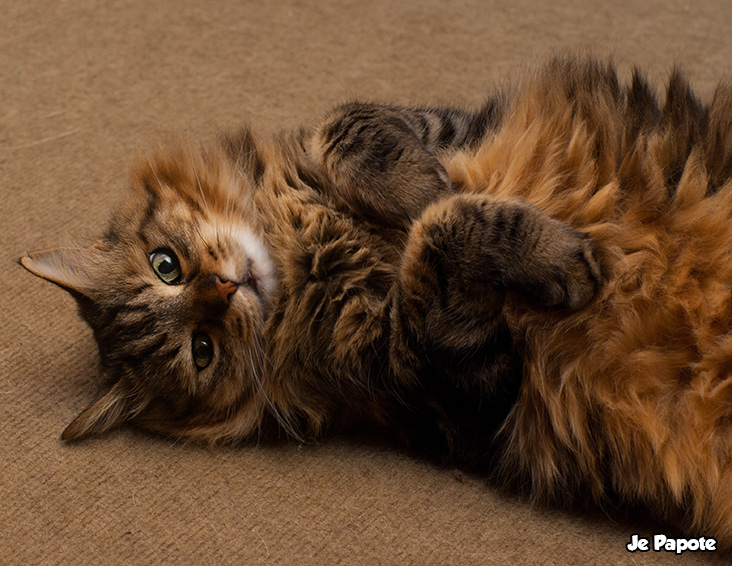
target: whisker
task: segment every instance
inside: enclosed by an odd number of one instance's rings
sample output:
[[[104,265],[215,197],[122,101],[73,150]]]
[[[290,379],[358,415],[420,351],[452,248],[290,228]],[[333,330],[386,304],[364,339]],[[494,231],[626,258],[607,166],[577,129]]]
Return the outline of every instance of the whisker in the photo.
[[[211,216],[211,212],[204,194],[200,180],[197,170],[193,155],[193,151],[189,141],[189,153],[194,174],[197,184],[200,193],[202,198],[209,217]]]
[[[151,159],[149,157],[148,159],[148,163],[153,174],[160,188],[162,188],[163,184],[157,173],[157,171]]]
[[[249,349],[249,361],[252,372],[252,377],[256,387],[256,390],[272,413],[278,423],[288,435],[299,442],[305,442],[304,438],[296,431],[293,425],[267,394],[262,381],[256,368],[265,366],[268,362],[265,348],[260,338],[256,342],[256,347]],[[260,359],[260,364],[255,364],[252,354],[255,349]],[[261,334],[257,332],[257,337]]]
[[[194,227],[196,234],[200,239],[203,243],[204,247],[208,248],[209,246],[208,242],[207,241],[203,235],[201,231],[200,226],[198,222],[194,222]]]
[[[232,171],[230,180],[227,188],[224,219],[227,232],[227,235],[230,235],[230,227],[232,220],[231,216],[233,207],[231,198],[234,184],[234,177],[235,173]]]

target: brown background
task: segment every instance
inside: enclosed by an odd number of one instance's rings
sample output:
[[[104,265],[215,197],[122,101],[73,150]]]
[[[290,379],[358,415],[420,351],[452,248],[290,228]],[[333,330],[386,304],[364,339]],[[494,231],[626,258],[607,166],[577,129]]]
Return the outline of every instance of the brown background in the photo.
[[[0,563],[203,564],[313,563],[526,564],[717,564],[714,556],[629,555],[624,545],[636,528],[648,536],[655,527],[611,515],[538,510],[519,498],[498,494],[478,479],[416,461],[385,446],[333,439],[314,445],[253,446],[208,451],[124,431],[71,447],[59,442],[60,431],[95,394],[95,344],[66,293],[27,274],[14,261],[25,251],[69,242],[69,235],[91,235],[101,230],[135,152],[159,136],[180,131],[199,137],[247,119],[262,134],[314,119],[329,105],[356,94],[394,101],[478,103],[489,88],[558,49],[584,49],[614,56],[624,74],[634,62],[646,67],[658,86],[675,61],[685,68],[703,95],[730,72],[732,4],[719,0],[515,1],[288,1],[261,3],[180,1],[2,0],[0,10],[0,356]]]

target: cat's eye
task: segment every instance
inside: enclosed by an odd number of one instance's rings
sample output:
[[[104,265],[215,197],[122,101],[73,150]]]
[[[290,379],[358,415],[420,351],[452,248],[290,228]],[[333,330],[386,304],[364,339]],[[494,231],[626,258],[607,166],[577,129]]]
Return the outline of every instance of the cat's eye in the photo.
[[[175,254],[172,251],[165,249],[153,251],[150,255],[150,263],[157,276],[165,283],[171,285],[177,284],[181,279],[182,273],[180,264]]]
[[[192,345],[192,350],[194,362],[198,370],[201,370],[207,367],[213,358],[213,343],[208,335],[202,331],[193,336]]]

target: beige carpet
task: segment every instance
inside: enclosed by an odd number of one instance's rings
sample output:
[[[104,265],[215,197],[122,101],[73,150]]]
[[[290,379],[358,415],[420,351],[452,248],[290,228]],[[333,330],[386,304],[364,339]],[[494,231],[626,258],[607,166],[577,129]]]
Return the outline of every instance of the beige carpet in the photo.
[[[329,105],[355,94],[393,101],[477,103],[492,86],[557,49],[580,48],[613,55],[623,70],[640,63],[659,82],[676,61],[690,74],[701,93],[709,93],[717,80],[730,74],[732,4],[722,1],[571,0],[494,2],[430,0],[230,2],[167,1],[3,0],[0,9],[0,274],[2,337],[0,341],[0,564],[582,564],[718,564],[714,555],[627,554],[624,547],[633,531],[649,535],[655,526],[613,516],[536,509],[518,498],[497,493],[477,479],[414,460],[377,443],[325,439],[320,445],[255,446],[210,451],[123,431],[70,447],[57,440],[62,429],[95,394],[96,350],[90,332],[76,316],[73,300],[60,290],[31,276],[14,262],[22,253],[100,231],[136,151],[160,136],[180,131],[200,137],[247,119],[262,134],[314,119]]]

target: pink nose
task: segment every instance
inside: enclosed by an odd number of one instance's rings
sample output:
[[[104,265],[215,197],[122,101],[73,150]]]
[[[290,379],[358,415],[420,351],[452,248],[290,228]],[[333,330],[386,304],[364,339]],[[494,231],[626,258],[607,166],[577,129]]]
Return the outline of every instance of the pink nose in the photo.
[[[215,282],[216,290],[219,296],[223,302],[228,304],[229,298],[232,294],[236,292],[238,286],[235,282],[229,281],[223,282],[217,275],[215,278]]]

